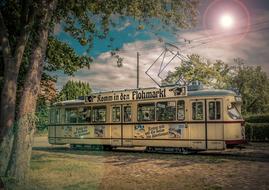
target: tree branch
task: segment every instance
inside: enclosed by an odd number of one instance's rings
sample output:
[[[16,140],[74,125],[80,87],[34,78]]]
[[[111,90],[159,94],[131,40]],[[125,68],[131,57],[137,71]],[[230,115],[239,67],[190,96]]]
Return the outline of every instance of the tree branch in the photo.
[[[25,26],[23,25],[27,23],[29,10],[30,3],[33,3],[29,1],[31,0],[22,0],[21,3],[21,8],[22,6],[21,11],[21,17],[20,21],[21,27],[22,28]]]
[[[256,102],[258,99],[259,98],[256,98],[248,105],[246,110],[247,110],[253,106]]]
[[[32,26],[34,22],[36,14],[36,9],[35,11],[34,7],[29,8],[29,5],[28,7],[24,7],[24,8],[21,13],[23,15],[22,22],[24,23],[21,23],[22,27],[21,27],[22,29],[20,33],[19,40],[18,38],[17,44],[15,50],[14,56],[15,60],[15,65],[14,65],[17,72],[18,72],[20,67],[25,49],[26,45],[27,45],[31,29]],[[25,3],[29,2],[28,0],[27,2],[23,2]],[[29,10],[26,10],[27,9]]]
[[[3,16],[1,10],[0,13],[0,43],[2,50],[3,57],[5,69],[6,67],[10,61],[11,57],[12,57],[11,52],[10,44],[9,42],[8,35],[8,31],[6,25],[5,25]]]

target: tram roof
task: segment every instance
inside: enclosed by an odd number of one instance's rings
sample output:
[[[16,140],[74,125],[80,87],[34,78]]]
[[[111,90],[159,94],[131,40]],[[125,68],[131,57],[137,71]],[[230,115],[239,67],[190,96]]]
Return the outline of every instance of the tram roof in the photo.
[[[236,95],[236,93],[235,92],[231,90],[219,89],[213,89],[209,88],[209,89],[189,90],[188,91],[188,96],[213,96],[232,95]],[[149,88],[127,89],[122,90],[106,91],[94,92],[89,95],[94,95],[110,93],[126,92],[130,91],[139,90],[157,90],[161,88],[153,87],[147,87]]]
[[[201,90],[193,91],[188,91],[188,96],[221,96],[234,95],[235,97],[236,93],[234,91],[221,89],[205,89]]]
[[[229,95],[236,96],[236,94],[234,91],[221,89],[203,89],[199,90],[194,90],[188,91],[185,97],[199,97],[216,96],[227,96]],[[143,89],[132,89],[117,91],[113,91],[99,92],[90,94],[91,96],[94,95],[103,95],[116,92],[118,93],[123,92],[130,92],[136,90],[150,90],[150,89],[154,90],[158,90],[160,88],[145,88]],[[82,99],[70,100],[58,102],[53,105],[75,105],[82,104],[86,102],[86,97],[84,97],[83,101]],[[108,101],[106,102],[110,102],[112,101]]]

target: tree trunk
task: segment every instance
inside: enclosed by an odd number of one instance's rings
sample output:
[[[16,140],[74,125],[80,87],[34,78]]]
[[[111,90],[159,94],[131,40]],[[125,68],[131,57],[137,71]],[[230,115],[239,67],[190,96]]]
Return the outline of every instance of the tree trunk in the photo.
[[[55,9],[56,5],[56,0],[47,1],[43,0],[42,9],[40,10],[42,13],[39,19],[39,26],[37,31],[38,37],[32,51],[31,56],[30,63],[24,84],[24,88],[22,96],[19,105],[18,120],[13,145],[11,158],[9,162],[7,175],[13,177],[19,182],[24,182],[26,176],[27,176],[28,171],[31,157],[33,138],[35,126],[35,113],[37,97],[39,92],[40,82],[43,69],[43,63],[48,41],[49,24],[51,20],[52,14]]]
[[[17,81],[17,79],[14,72],[6,71],[11,69],[8,65],[8,68],[5,68],[5,79],[4,84],[2,89],[1,100],[1,106],[0,127],[1,131],[0,132],[0,148],[1,146],[0,153],[0,175],[2,176],[4,175],[6,171],[9,158],[10,158],[11,150],[13,143],[13,127],[15,116],[16,93]],[[10,57],[9,65],[15,64],[10,61],[12,60]]]
[[[10,130],[9,128],[5,135],[2,139],[2,141],[0,145],[0,176],[5,176],[6,174],[7,169],[10,157],[13,144],[14,136],[14,134],[12,128]]]
[[[29,20],[25,22],[22,30],[19,37],[18,42],[15,49],[14,56],[12,56],[8,37],[8,32],[4,22],[3,16],[0,11],[0,19],[1,35],[0,43],[3,48],[4,66],[4,82],[3,87],[1,93],[0,116],[0,172],[0,176],[3,176],[6,171],[9,158],[10,158],[11,150],[13,144],[13,140],[14,136],[13,133],[13,129],[15,117],[16,101],[17,81],[19,70],[22,60],[25,49],[30,33],[30,28],[33,23],[34,18],[35,14],[30,15]],[[23,11],[28,12],[27,9]],[[28,9],[28,7],[25,8]]]
[[[28,36],[23,36],[27,39],[23,39],[23,43],[17,51],[19,52],[15,54],[14,58],[10,58],[8,65],[6,65],[4,79],[4,84],[2,89],[1,98],[1,105],[0,110],[1,108],[0,121],[0,145],[1,149],[0,160],[0,176],[5,172],[7,166],[7,162],[9,159],[12,145],[13,141],[13,129],[15,117],[16,103],[17,80],[19,72],[19,68],[21,64],[23,55],[28,38]]]

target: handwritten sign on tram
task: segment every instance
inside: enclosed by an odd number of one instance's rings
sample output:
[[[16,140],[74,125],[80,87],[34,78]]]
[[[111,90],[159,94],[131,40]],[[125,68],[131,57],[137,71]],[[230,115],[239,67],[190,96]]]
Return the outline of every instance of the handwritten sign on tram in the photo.
[[[176,97],[185,96],[187,95],[187,87],[183,86],[179,87],[180,86],[174,86],[172,87],[166,87],[158,89],[157,88],[141,89],[128,90],[120,91],[112,92],[114,91],[108,92],[106,92],[94,93],[89,96],[86,97],[86,101],[89,102],[95,102],[93,103],[100,102],[108,102],[119,101],[138,100],[142,100],[158,98]]]

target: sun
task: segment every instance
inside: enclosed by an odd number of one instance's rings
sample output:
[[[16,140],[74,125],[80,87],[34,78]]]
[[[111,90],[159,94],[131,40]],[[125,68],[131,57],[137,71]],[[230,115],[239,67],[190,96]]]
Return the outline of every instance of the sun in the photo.
[[[229,29],[233,27],[234,25],[234,17],[232,15],[228,14],[225,14],[221,16],[220,19],[220,23],[221,27],[225,29]]]

